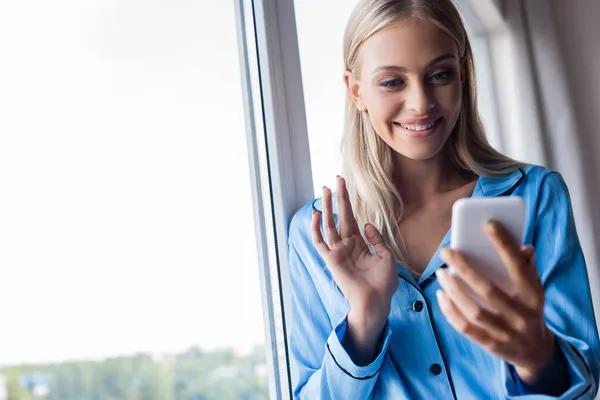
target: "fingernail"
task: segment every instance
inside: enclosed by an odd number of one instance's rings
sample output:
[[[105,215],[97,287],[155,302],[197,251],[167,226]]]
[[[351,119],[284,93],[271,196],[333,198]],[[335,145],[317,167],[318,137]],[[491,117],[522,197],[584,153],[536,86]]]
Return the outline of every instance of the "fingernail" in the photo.
[[[495,232],[497,228],[497,224],[496,221],[492,220],[490,220],[486,225],[486,227],[489,231],[493,233]]]
[[[441,289],[436,291],[436,296],[438,300],[438,303],[441,309],[443,309],[443,310],[447,308],[447,302],[445,296],[445,295]]]
[[[451,249],[445,247],[441,249],[440,254],[441,258],[448,261],[452,259],[453,253]]]
[[[445,281],[446,277],[446,272],[443,268],[439,268],[435,273],[437,278],[441,281]]]

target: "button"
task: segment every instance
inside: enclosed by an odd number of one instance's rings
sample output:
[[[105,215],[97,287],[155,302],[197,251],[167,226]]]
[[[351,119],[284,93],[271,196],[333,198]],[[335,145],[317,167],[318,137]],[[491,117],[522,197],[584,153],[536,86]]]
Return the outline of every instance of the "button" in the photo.
[[[421,312],[422,311],[424,307],[423,302],[422,302],[418,300],[414,302],[412,306],[414,311],[419,312]]]
[[[430,373],[431,373],[434,375],[438,375],[442,372],[442,368],[439,364],[435,363],[431,365],[429,369]]]

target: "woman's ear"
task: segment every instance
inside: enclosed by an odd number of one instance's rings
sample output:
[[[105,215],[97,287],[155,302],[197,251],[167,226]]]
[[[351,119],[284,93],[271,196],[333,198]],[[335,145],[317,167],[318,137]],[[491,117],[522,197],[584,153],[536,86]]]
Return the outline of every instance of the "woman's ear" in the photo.
[[[360,86],[359,82],[351,71],[346,71],[344,74],[344,82],[347,88],[348,92],[354,101],[355,105],[359,111],[366,111],[366,107],[362,98],[360,91]]]

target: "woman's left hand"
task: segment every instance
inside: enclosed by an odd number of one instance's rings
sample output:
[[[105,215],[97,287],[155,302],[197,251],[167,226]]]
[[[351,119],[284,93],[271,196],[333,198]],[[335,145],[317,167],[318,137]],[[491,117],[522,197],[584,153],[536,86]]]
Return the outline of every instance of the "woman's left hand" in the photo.
[[[486,228],[486,232],[492,241],[507,269],[510,278],[515,287],[516,295],[510,296],[488,280],[457,251],[446,249],[442,249],[441,256],[446,264],[451,265],[457,276],[440,267],[437,272],[438,280],[444,291],[439,290],[437,294],[440,307],[450,324],[457,330],[480,345],[492,354],[513,365],[522,381],[529,384],[535,383],[539,373],[553,356],[555,347],[555,338],[552,332],[547,328],[544,317],[544,290],[534,262],[532,246],[520,247],[515,244],[507,233],[498,223],[492,222]],[[456,278],[461,278],[474,292],[490,305],[493,310],[481,306],[464,288]]]

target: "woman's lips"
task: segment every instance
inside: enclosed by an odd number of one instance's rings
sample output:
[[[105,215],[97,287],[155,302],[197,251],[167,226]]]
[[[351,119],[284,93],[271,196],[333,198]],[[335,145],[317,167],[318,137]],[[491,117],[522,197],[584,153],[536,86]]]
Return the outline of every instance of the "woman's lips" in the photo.
[[[440,117],[434,120],[426,120],[417,122],[409,121],[413,123],[402,124],[394,121],[394,125],[398,128],[402,130],[403,134],[413,138],[426,138],[431,136],[436,133],[437,129],[441,122],[442,118]],[[426,126],[432,124],[433,121],[433,125],[429,128],[424,130],[416,130],[407,128],[401,125],[408,125],[414,128],[419,127]]]

